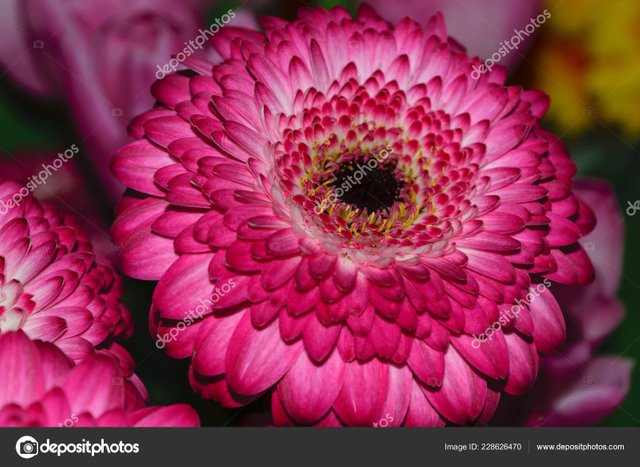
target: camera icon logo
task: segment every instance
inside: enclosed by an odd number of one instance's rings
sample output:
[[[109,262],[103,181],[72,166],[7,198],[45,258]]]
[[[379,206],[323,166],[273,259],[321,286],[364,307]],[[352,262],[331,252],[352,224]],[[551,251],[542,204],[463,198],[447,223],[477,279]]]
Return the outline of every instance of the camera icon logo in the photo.
[[[33,437],[29,436],[22,436],[16,443],[16,451],[19,456],[26,459],[29,459],[37,455],[39,451],[39,445],[37,441]]]

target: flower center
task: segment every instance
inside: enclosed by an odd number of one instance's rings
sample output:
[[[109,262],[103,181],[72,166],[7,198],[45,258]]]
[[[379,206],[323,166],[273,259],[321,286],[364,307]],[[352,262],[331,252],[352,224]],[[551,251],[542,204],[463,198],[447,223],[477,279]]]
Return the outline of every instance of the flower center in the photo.
[[[357,163],[349,162],[340,163],[338,169],[334,176],[335,180],[330,185],[335,191],[339,200],[363,211],[370,213],[380,210],[388,210],[399,199],[405,181],[395,178],[392,166],[382,166],[361,161]]]
[[[442,250],[449,247],[448,240],[459,227],[458,217],[464,214],[472,215],[467,197],[473,194],[479,167],[477,161],[482,155],[483,147],[467,146],[463,140],[464,132],[460,125],[466,120],[454,121],[445,111],[432,108],[425,88],[415,88],[410,96],[398,89],[395,81],[385,84],[384,77],[376,73],[363,84],[352,78],[344,85],[349,87],[345,92],[331,91],[326,95],[310,89],[282,132],[282,140],[274,146],[276,182],[290,200],[301,208],[304,225],[316,234],[351,250],[376,249],[392,256],[400,249],[414,255],[418,248],[423,252],[433,249]]]

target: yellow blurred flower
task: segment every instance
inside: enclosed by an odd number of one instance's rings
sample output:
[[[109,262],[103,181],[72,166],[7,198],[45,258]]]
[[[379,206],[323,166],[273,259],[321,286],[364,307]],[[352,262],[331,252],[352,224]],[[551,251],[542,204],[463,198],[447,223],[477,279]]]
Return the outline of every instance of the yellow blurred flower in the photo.
[[[553,101],[548,116],[568,133],[577,133],[594,124],[594,117],[604,122],[619,125],[627,135],[640,135],[640,37],[640,2],[636,0],[613,0],[609,2],[598,0],[548,0],[546,7],[553,15],[541,31],[540,42],[532,58],[532,71],[536,86],[548,93]]]

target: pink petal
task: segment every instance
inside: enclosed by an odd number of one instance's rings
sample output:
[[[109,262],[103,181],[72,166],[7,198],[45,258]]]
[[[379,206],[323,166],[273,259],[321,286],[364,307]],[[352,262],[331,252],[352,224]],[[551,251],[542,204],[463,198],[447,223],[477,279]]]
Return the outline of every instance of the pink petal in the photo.
[[[226,357],[226,373],[229,386],[239,394],[250,395],[258,394],[275,384],[294,364],[302,350],[302,345],[301,341],[291,344],[287,344],[282,341],[276,320],[265,328],[258,330],[251,325],[250,313],[245,313],[235,330]]]
[[[411,427],[431,427],[444,426],[445,422],[431,404],[420,387],[419,383],[413,381],[411,385],[411,397],[406,417],[404,421],[404,426]]]
[[[335,402],[334,407],[338,416],[347,426],[371,426],[378,421],[378,417],[385,404],[388,391],[388,384],[389,372],[388,365],[376,359],[372,359],[366,363],[354,362],[348,364],[345,373],[345,377],[342,389]]]
[[[74,413],[79,414],[88,412],[97,417],[110,410],[122,407],[124,403],[124,392],[122,382],[122,374],[111,358],[103,355],[95,355],[81,362],[70,373],[64,384],[64,390],[68,394],[71,407]]]
[[[322,418],[332,406],[342,388],[346,366],[336,349],[324,363],[318,364],[309,359],[306,353],[302,352],[296,362],[287,373],[278,386],[278,393],[283,405],[290,416],[298,422],[304,424],[312,424]]]
[[[437,411],[452,422],[459,424],[464,424],[474,421],[480,414],[484,405],[487,392],[486,381],[478,376],[474,372],[455,349],[450,345],[445,355],[445,371],[442,386],[437,389],[423,389],[427,398]]]

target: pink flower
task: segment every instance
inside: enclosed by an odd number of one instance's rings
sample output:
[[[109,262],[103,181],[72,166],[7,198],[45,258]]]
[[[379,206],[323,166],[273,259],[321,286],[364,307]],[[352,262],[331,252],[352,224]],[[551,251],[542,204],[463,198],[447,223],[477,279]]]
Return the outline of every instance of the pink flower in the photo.
[[[502,66],[474,81],[470,76],[479,59],[469,59],[457,44],[448,40],[441,15],[434,16],[425,28],[406,18],[394,27],[365,7],[354,20],[341,8],[330,10],[302,10],[297,21],[264,18],[265,34],[227,26],[211,43],[226,60],[219,65],[195,66],[196,76],[172,75],[154,85],[153,94],[162,105],[138,117],[130,126],[138,141],[121,149],[112,160],[113,173],[132,190],[121,201],[113,229],[125,273],[143,280],[159,280],[152,300],[151,327],[173,358],[193,357],[190,378],[197,391],[232,408],[270,393],[277,424],[370,425],[390,415],[394,425],[464,424],[490,419],[502,393],[523,394],[536,380],[540,353],[554,351],[565,339],[564,319],[551,288],[528,306],[524,301],[532,288],[545,288],[543,284],[587,284],[594,278],[591,263],[577,240],[593,227],[593,213],[572,192],[574,165],[559,140],[537,125],[549,105],[543,93],[505,86]],[[476,346],[474,339],[498,321],[504,331]],[[519,315],[509,314],[517,300],[524,304]]]
[[[185,49],[185,42],[198,34],[202,13],[200,0],[40,0],[11,0],[1,7],[0,18],[5,18],[9,39],[0,49],[0,61],[7,72],[29,90],[47,94],[62,94],[68,101],[74,116],[82,143],[88,147],[97,174],[114,199],[121,194],[123,188],[112,179],[108,168],[110,155],[118,148],[129,141],[126,134],[126,124],[133,117],[152,105],[154,100],[148,95],[148,88],[154,80],[157,68],[165,65],[173,54]]]
[[[110,261],[115,261],[115,248],[108,233],[111,221],[110,204],[100,197],[100,191],[88,178],[79,161],[82,157],[82,152],[76,157],[68,159],[51,177],[46,170],[62,155],[69,154],[70,148],[33,153],[29,152],[16,155],[15,160],[2,160],[2,174],[5,179],[17,181],[23,185],[34,181],[38,185],[34,192],[38,200],[58,205],[67,212],[71,213],[78,217],[98,256]]]
[[[21,20],[22,14],[21,10],[22,6],[20,0],[8,0],[0,3],[0,28],[3,32],[3,39],[0,43],[0,63],[5,72],[9,74],[16,83],[33,93],[43,96],[55,95],[54,85],[38,69],[34,45],[39,47],[40,43],[34,43],[25,29]]]
[[[30,193],[31,186],[0,179],[0,333],[22,329],[30,338],[53,342],[75,361],[91,353],[96,346],[106,346],[116,338],[127,337],[132,331],[130,312],[119,302],[122,292],[121,280],[110,267],[96,260],[92,246],[76,219],[45,203],[40,203]]]
[[[384,18],[395,23],[407,16],[419,22],[425,22],[438,11],[442,13],[446,21],[449,34],[459,42],[468,46],[470,55],[476,55],[484,59],[490,58],[495,52],[501,55],[500,63],[505,66],[511,66],[520,61],[536,33],[527,27],[541,12],[542,0],[520,0],[515,4],[509,0],[405,0],[400,9],[396,3],[383,0],[365,0],[368,4],[377,9]],[[503,43],[512,39],[511,46]],[[500,52],[502,46],[504,54]]]
[[[584,426],[595,425],[618,408],[628,393],[633,362],[629,359],[596,355],[595,349],[622,321],[624,311],[622,303],[616,297],[621,277],[623,252],[623,219],[612,188],[602,180],[580,180],[576,185],[576,192],[593,208],[598,220],[596,228],[581,240],[589,255],[596,271],[596,281],[589,286],[557,286],[556,296],[567,317],[567,341],[559,351],[546,359],[541,369],[540,377],[533,390],[523,399],[507,401],[501,408],[497,421],[502,424],[517,423],[536,426]]]
[[[0,401],[0,427],[140,427],[163,426],[194,427],[199,425],[198,416],[192,408],[186,405],[175,405],[163,407],[144,407],[144,401],[137,390],[127,378],[115,356],[107,352],[93,354],[76,364],[50,343],[30,340],[22,331],[0,334]]]

